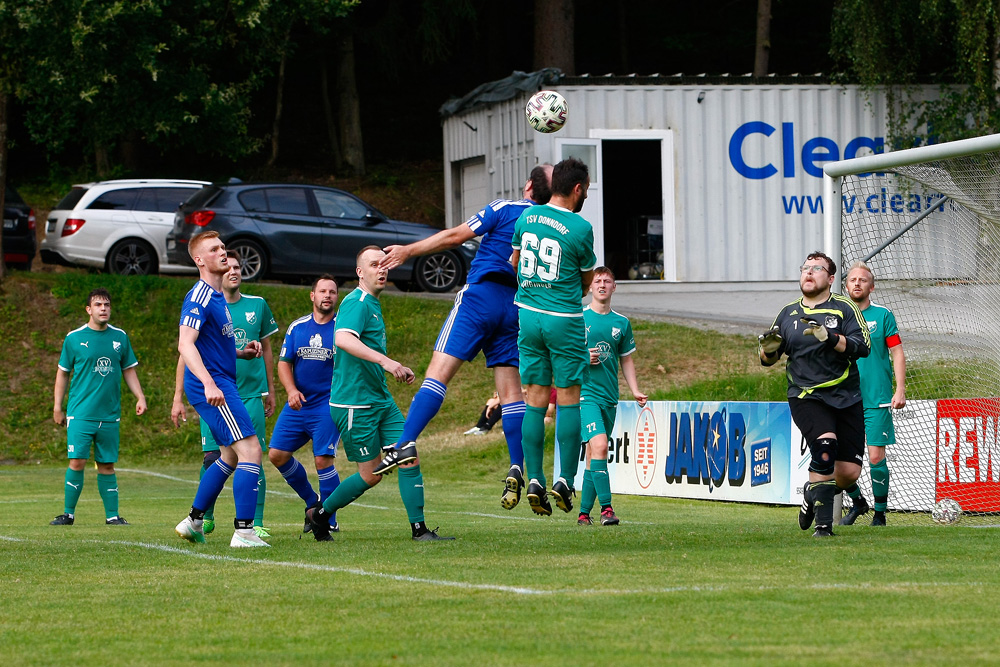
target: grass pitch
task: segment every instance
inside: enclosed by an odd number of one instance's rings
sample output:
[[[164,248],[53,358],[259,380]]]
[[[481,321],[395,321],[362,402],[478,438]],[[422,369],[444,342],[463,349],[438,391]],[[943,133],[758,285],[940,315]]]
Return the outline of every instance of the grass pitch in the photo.
[[[524,501],[511,513],[498,507],[505,456],[501,437],[490,435],[461,450],[429,451],[423,458],[429,525],[458,538],[455,542],[412,543],[393,475],[337,516],[344,530],[331,545],[301,535],[303,506],[269,465],[266,523],[272,531],[271,549],[230,549],[232,502],[228,488],[218,502],[218,527],[206,545],[193,546],[174,536],[173,527],[186,513],[196,488],[197,468],[120,464],[121,510],[133,526],[105,526],[93,470],[90,466],[74,527],[50,527],[46,523],[61,510],[62,466],[0,467],[0,662],[4,664],[185,664],[189,663],[506,665],[512,664],[819,663],[975,663],[995,660],[995,597],[1000,590],[995,529],[925,525],[840,527],[836,539],[818,540],[798,529],[793,508],[619,496],[614,499],[620,527],[577,527],[575,514],[535,518]],[[344,475],[354,466],[339,460]]]

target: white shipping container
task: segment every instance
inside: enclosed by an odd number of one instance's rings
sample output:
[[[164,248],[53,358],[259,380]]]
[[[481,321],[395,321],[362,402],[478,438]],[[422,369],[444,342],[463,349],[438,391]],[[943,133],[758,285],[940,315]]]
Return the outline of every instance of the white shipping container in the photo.
[[[566,98],[569,111],[565,128],[550,135],[534,132],[523,119],[528,92],[451,116],[443,121],[447,224],[456,225],[494,198],[518,198],[532,165],[577,156],[589,165],[592,184],[582,215],[594,225],[597,260],[612,267],[620,279],[646,279],[688,283],[786,281],[797,280],[797,266],[809,251],[822,248],[823,211],[830,203],[823,200],[822,166],[827,162],[881,151],[886,131],[884,94],[868,94],[856,86],[835,86],[821,83],[751,84],[745,79],[692,83],[692,78],[648,77],[632,83],[575,77],[551,86]]]

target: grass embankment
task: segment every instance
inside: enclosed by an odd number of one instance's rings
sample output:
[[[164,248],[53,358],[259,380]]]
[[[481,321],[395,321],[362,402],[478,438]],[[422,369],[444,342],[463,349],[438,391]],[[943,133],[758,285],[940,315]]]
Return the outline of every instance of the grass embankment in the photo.
[[[134,400],[123,385],[122,461],[192,460],[199,455],[199,435],[193,419],[181,429],[175,429],[169,420],[176,355],[177,320],[181,301],[193,282],[191,277],[120,277],[79,271],[51,274],[13,273],[0,288],[0,364],[6,369],[5,390],[0,396],[0,426],[5,436],[0,443],[0,461],[63,461],[65,454],[65,432],[51,421],[53,380],[65,333],[85,323],[84,301],[89,291],[99,285],[108,288],[113,297],[112,323],[128,332],[140,363],[138,371],[150,410],[140,419],[133,415]],[[718,334],[665,323],[634,320],[638,351],[635,357],[640,386],[650,397],[661,400],[782,400],[784,379],[780,370],[762,371],[756,361],[752,338]],[[452,304],[446,300],[387,294],[382,297],[387,323],[390,354],[415,370],[419,379],[413,385],[389,384],[404,412],[425,372],[438,331]],[[449,386],[449,398],[422,438],[422,447],[450,447],[463,439],[455,437],[474,424],[494,385],[481,357],[462,370]],[[288,323],[309,311],[308,287],[247,283],[245,291],[266,298],[282,330],[271,339],[276,355]],[[278,382],[278,406],[284,405],[284,392]],[[623,396],[629,396],[622,381]]]

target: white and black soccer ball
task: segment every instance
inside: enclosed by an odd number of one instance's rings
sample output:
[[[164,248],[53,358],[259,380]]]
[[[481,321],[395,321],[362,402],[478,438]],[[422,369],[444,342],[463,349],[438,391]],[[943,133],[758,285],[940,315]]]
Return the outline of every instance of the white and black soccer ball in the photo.
[[[935,503],[931,513],[932,518],[934,522],[945,525],[951,525],[956,523],[961,519],[962,511],[960,504],[953,499],[946,498]]]
[[[566,122],[568,110],[566,99],[560,94],[550,90],[543,90],[532,95],[525,108],[525,115],[530,126],[535,130],[542,133],[552,133],[561,129]]]

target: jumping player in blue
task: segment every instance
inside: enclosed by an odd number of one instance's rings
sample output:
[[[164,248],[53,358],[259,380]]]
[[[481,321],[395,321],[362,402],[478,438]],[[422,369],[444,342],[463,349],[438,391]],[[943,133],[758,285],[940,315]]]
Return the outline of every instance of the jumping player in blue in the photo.
[[[271,437],[269,459],[286,481],[304,501],[307,509],[322,502],[339,486],[340,478],[334,464],[339,438],[339,432],[331,416],[328,403],[335,361],[335,311],[337,303],[337,285],[333,276],[324,274],[314,282],[310,295],[313,308],[312,313],[296,320],[288,327],[278,360],[278,376],[288,395],[288,403],[279,416]],[[291,455],[311,440],[320,489],[319,497],[309,482],[305,468]],[[331,532],[339,531],[334,515],[330,523]],[[313,534],[318,541],[331,540],[329,535]],[[307,520],[304,532],[312,531]]]
[[[456,247],[476,236],[482,236],[481,245],[470,269],[466,284],[457,294],[453,308],[439,334],[423,383],[412,401],[401,437],[395,448],[387,452],[373,473],[386,474],[397,466],[417,459],[416,440],[443,403],[449,383],[464,361],[472,361],[482,350],[488,367],[493,369],[497,391],[501,400],[503,429],[509,450],[510,466],[501,503],[505,509],[512,509],[518,504],[524,483],[521,429],[525,408],[518,366],[518,310],[513,304],[517,282],[510,260],[514,224],[524,210],[534,205],[547,203],[550,197],[552,165],[534,166],[524,187],[521,201],[495,200],[463,224],[440,232],[424,240],[403,246],[388,246],[379,268],[389,270],[411,258]]]
[[[205,543],[203,527],[205,511],[217,498],[229,477],[233,476],[233,489],[235,504],[235,530],[230,547],[269,547],[253,530],[253,519],[257,503],[258,479],[261,469],[261,447],[248,412],[240,397],[236,382],[236,358],[257,358],[263,353],[259,341],[248,341],[243,350],[237,350],[232,320],[222,290],[223,277],[229,270],[225,246],[214,231],[199,233],[190,240],[188,250],[200,272],[200,281],[186,294],[180,318],[178,350],[185,363],[184,389],[189,402],[208,425],[215,440],[221,448],[221,456],[202,477],[190,513],[175,529],[179,536],[191,542]]]

